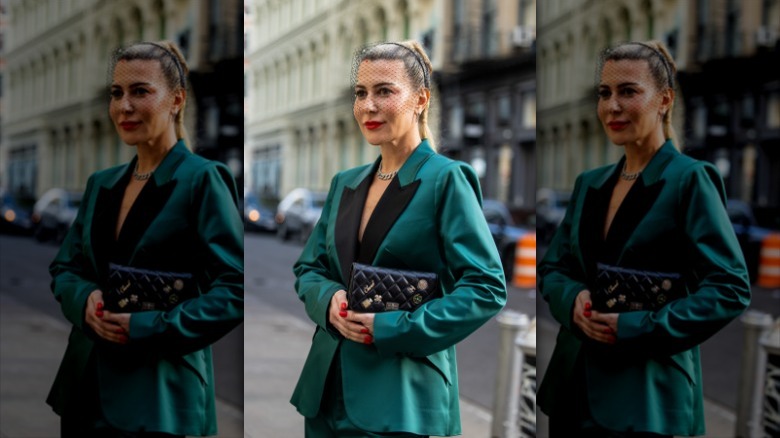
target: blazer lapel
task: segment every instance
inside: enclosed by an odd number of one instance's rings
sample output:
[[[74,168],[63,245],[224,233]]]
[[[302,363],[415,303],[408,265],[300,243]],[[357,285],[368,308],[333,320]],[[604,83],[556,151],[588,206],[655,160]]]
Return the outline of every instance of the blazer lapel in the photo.
[[[667,141],[649,162],[627,195],[615,217],[607,238],[607,244],[617,244],[621,249],[617,260],[618,265],[640,231],[637,226],[648,214],[662,190],[665,182],[661,177],[665,168],[679,153],[671,142]]]
[[[588,276],[593,275],[603,244],[602,237],[605,217],[608,207],[617,174],[615,170],[622,168],[622,162],[607,171],[604,176],[588,187],[583,204],[580,220],[579,230],[580,234],[579,239],[581,249],[580,258],[584,271]]]
[[[352,181],[352,186],[348,185],[344,187],[338,209],[337,220],[335,226],[335,243],[341,270],[343,284],[348,285],[352,263],[356,260],[358,238],[358,234],[363,208],[370,184],[373,166],[369,166]]]
[[[120,244],[126,243],[134,247],[129,261],[131,265],[143,244],[143,240],[153,231],[150,226],[154,219],[159,215],[172,193],[176,185],[176,181],[173,177],[175,171],[184,159],[191,153],[180,140],[168,153],[155,171],[150,179],[142,190],[128,214],[120,234]]]
[[[374,262],[379,249],[387,234],[408,205],[422,182],[415,179],[419,170],[428,159],[436,153],[424,139],[408,158],[379,201],[364,231],[362,243],[358,252],[358,233],[367,194],[374,174],[379,165],[380,157],[372,165],[368,166],[344,187],[339,205],[335,229],[336,247],[343,280],[346,284],[350,277],[351,264],[356,261],[368,264]]]
[[[120,168],[115,175],[110,178],[98,188],[98,193],[95,201],[90,233],[92,253],[94,257],[93,264],[101,279],[106,275],[108,263],[110,242],[114,241],[114,236],[117,218],[125,188],[130,175],[130,169],[134,169],[135,157],[131,163]]]

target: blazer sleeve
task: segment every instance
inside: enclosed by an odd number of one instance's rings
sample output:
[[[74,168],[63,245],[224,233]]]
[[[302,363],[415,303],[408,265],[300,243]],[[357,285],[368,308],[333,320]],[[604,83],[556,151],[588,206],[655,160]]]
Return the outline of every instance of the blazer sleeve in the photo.
[[[698,282],[689,296],[675,301],[654,312],[642,311],[622,313],[618,319],[617,344],[651,352],[672,354],[686,350],[701,343],[718,331],[743,312],[750,303],[750,286],[745,261],[725,209],[725,192],[722,181],[714,166],[707,163],[698,162],[686,168],[679,187],[682,226],[690,249],[690,265]]]
[[[163,350],[186,353],[199,350],[215,342],[243,321],[243,229],[238,210],[238,196],[234,180],[227,167],[221,164],[210,162],[197,171],[192,179],[190,193],[198,242],[197,266],[203,270],[208,286],[201,296],[184,302],[168,311],[150,311],[133,313],[130,320],[130,340],[145,344],[150,342]],[[186,253],[181,257],[193,257]]]
[[[539,292],[548,303],[553,316],[561,325],[570,330],[579,333],[572,324],[572,312],[577,295],[582,291],[588,289],[586,282],[586,276],[572,250],[572,228],[578,226],[574,221],[574,212],[579,208],[576,204],[582,185],[582,175],[576,180],[571,199],[563,220],[556,231],[549,247],[537,268]]]
[[[80,207],[76,217],[49,269],[52,278],[51,289],[55,297],[60,304],[64,315],[75,327],[84,330],[88,328],[84,323],[84,313],[89,295],[94,291],[99,289],[97,275],[84,253],[83,242],[83,230],[86,211],[95,207],[89,204],[94,186],[94,176],[90,176],[83,197],[85,201]]]
[[[376,314],[374,322],[374,343],[381,356],[403,355],[416,357],[427,356],[448,348],[467,337],[502,309],[506,301],[506,285],[499,254],[481,210],[481,194],[477,176],[469,166],[455,162],[444,168],[437,178],[435,189],[438,229],[438,240],[448,274],[455,279],[453,290],[440,299],[429,301],[413,312],[388,312]]]
[[[319,220],[315,226],[299,258],[293,266],[293,271],[296,277],[295,288],[299,298],[305,304],[305,310],[312,321],[320,327],[335,335],[340,335],[328,322],[328,308],[333,295],[340,290],[346,290],[346,286],[337,280],[340,276],[338,272],[338,267],[332,266],[328,256],[327,245],[329,221],[330,214],[337,189],[339,173],[333,179]]]

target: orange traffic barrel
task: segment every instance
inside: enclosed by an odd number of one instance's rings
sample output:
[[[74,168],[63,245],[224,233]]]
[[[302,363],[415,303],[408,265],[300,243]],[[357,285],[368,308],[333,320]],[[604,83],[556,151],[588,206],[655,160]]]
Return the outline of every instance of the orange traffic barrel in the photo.
[[[772,233],[765,237],[763,241],[760,256],[759,268],[758,285],[764,288],[776,288],[780,287],[780,233]]]
[[[513,281],[514,286],[522,288],[534,288],[536,284],[536,233],[527,233],[518,239],[516,246]]]

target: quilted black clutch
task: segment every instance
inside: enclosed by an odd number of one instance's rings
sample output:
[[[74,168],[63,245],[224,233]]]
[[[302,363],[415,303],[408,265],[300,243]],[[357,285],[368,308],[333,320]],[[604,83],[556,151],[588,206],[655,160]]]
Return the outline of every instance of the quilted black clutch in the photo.
[[[414,311],[424,303],[441,296],[438,285],[438,276],[434,273],[376,267],[357,263],[352,264],[348,297],[348,307],[355,312],[374,313],[396,310]]]
[[[119,265],[111,263],[109,267],[108,290],[104,292],[103,299],[106,310],[124,313],[151,310],[168,310],[186,300],[197,296],[197,290],[192,274],[186,273],[148,270]]]
[[[615,313],[638,310],[647,310],[654,311],[674,300],[684,297],[686,293],[681,274],[630,269],[598,263],[597,267],[598,271],[595,290],[591,295],[594,310],[601,312]]]

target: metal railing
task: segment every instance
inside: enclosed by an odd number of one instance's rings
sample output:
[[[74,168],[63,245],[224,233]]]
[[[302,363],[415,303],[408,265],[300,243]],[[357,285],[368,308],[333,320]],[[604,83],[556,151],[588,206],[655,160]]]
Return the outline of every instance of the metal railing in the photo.
[[[536,437],[536,319],[531,320],[527,315],[509,310],[501,313],[497,318],[500,329],[500,339],[498,369],[491,432],[492,438],[503,438]]]

